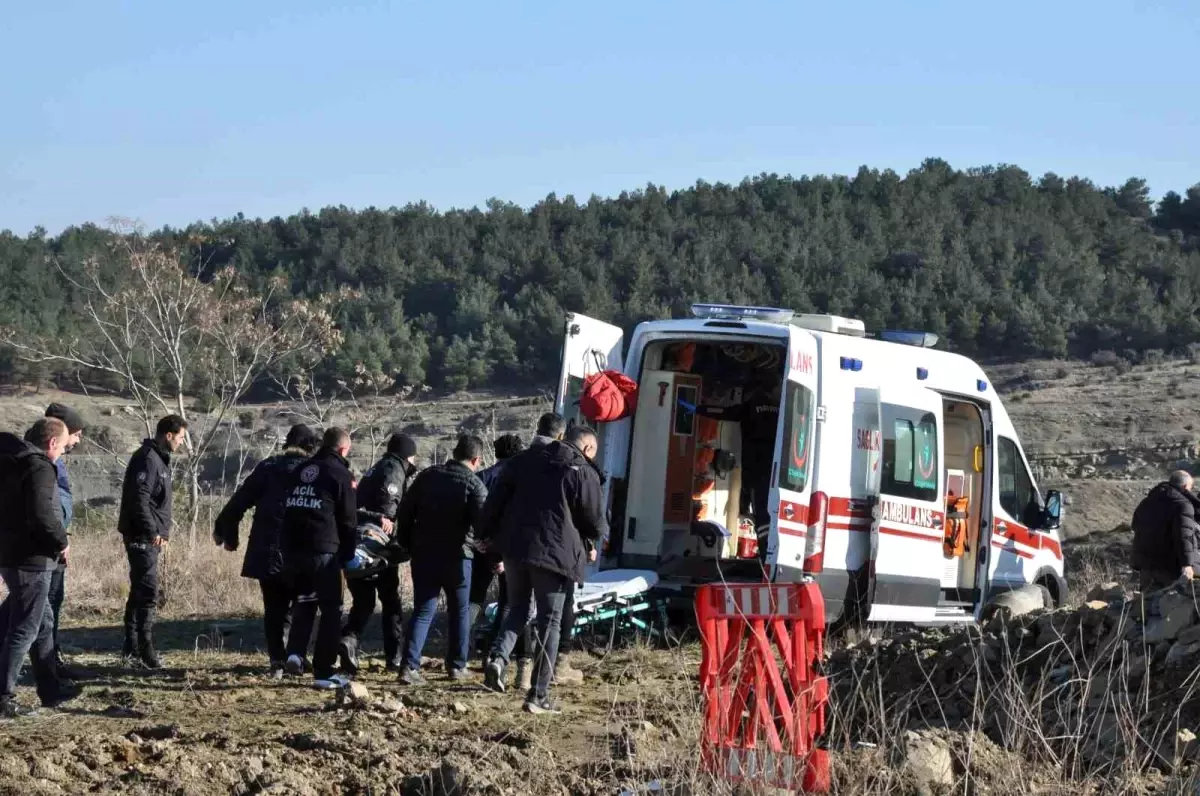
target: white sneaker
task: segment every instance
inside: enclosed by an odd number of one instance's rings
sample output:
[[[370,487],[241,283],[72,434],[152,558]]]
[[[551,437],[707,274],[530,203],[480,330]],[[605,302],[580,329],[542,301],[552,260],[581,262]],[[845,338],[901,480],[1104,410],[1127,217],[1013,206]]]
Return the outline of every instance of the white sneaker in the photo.
[[[320,690],[338,690],[346,687],[350,682],[348,678],[340,674],[336,674],[327,679],[318,679],[313,681],[313,688]]]

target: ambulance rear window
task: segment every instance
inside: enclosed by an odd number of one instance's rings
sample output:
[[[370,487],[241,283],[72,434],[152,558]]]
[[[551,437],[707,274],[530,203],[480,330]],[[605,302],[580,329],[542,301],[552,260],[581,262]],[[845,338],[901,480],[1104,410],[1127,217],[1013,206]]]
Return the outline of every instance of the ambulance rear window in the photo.
[[[883,404],[883,469],[881,481],[882,494],[931,502],[938,500],[938,452],[940,448],[935,416],[914,408]]]
[[[800,384],[788,383],[784,420],[785,425],[784,429],[783,446],[779,471],[779,485],[781,489],[801,492],[806,488],[811,459],[811,445],[814,398],[812,391]]]

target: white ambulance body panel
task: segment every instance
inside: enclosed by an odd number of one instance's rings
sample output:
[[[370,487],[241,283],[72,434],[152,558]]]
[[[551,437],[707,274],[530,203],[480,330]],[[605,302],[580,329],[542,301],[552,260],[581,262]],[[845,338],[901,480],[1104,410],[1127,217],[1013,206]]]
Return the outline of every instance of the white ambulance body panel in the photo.
[[[625,375],[640,381],[647,347],[662,341],[753,343],[787,346],[770,502],[772,517],[765,576],[777,581],[816,580],[821,586],[831,622],[853,608],[870,621],[952,622],[975,619],[990,593],[1034,583],[1044,583],[1058,599],[1064,596],[1062,551],[1057,529],[1042,529],[1043,505],[1011,421],[983,370],[969,358],[949,352],[862,336],[855,323],[804,316],[791,324],[742,318],[696,319],[647,322],[635,328],[623,359]],[[643,471],[650,459],[639,461],[639,473],[628,472],[636,416],[602,427],[602,467],[612,483],[660,477]],[[946,555],[942,545],[948,487],[969,490],[972,523],[981,535],[960,560]],[[610,362],[621,361],[620,340],[613,347],[613,327],[599,323],[597,348],[604,348]],[[947,451],[944,406],[970,412],[978,421],[957,418],[951,448]],[[567,349],[582,364],[587,341],[578,340]],[[626,534],[620,505],[610,535]],[[644,537],[631,547],[644,554],[650,550]],[[975,421],[979,427],[974,437],[962,431]],[[567,323],[583,329],[578,314]]]

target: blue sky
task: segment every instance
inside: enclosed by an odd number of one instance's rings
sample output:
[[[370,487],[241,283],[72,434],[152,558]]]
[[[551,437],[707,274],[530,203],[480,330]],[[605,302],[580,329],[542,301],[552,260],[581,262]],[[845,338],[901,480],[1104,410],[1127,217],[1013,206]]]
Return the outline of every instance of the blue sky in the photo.
[[[344,3],[265,0],[192,3],[61,1],[7,7],[0,45],[0,228],[22,233],[126,215],[154,227],[236,214],[266,217],[332,205],[389,207],[424,200],[441,209],[481,204],[493,196],[528,206],[551,192],[585,198],[658,183],[673,189],[760,173],[852,173],[862,164],[904,172],[935,155],[957,167],[1014,162],[1032,173],[1080,174],[1108,186],[1135,175],[1147,179],[1155,196],[1200,182],[1200,4],[1193,0],[1146,2],[867,0],[860,2],[542,2]]]

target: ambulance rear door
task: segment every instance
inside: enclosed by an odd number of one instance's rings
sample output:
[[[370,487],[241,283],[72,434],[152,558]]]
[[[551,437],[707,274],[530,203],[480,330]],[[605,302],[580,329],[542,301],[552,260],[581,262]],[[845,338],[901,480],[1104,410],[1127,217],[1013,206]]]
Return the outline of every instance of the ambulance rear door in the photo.
[[[584,423],[588,422],[579,415],[579,401],[585,378],[602,370],[623,370],[623,332],[619,327],[579,314],[569,314],[566,319],[565,335],[560,372],[555,401],[555,411],[570,422]]]
[[[787,582],[797,582],[802,580],[809,520],[809,510],[816,467],[817,352],[817,341],[809,331],[793,327],[789,331],[788,362],[781,397],[780,416],[770,503],[774,508],[768,550],[771,574],[774,579]]]
[[[882,446],[879,498],[875,506],[871,535],[872,566],[870,622],[921,622],[934,620],[941,595],[941,582],[944,559],[942,544],[944,518],[942,454],[943,399],[937,392],[919,387],[884,385],[879,390],[879,411]]]
[[[589,425],[589,421],[580,414],[579,402],[585,379],[602,370],[623,371],[623,331],[619,327],[579,314],[567,315],[560,373],[555,398],[555,411],[566,419],[568,427],[577,424]],[[596,461],[605,475],[605,483],[602,489],[603,506],[610,507],[610,489],[612,482],[613,463],[608,460],[607,454],[613,446],[609,438],[619,427],[627,427],[629,423],[627,419],[596,428],[598,436],[598,449]],[[606,549],[614,531],[610,528],[609,539],[603,540],[602,549]],[[599,567],[599,561],[588,570]]]

